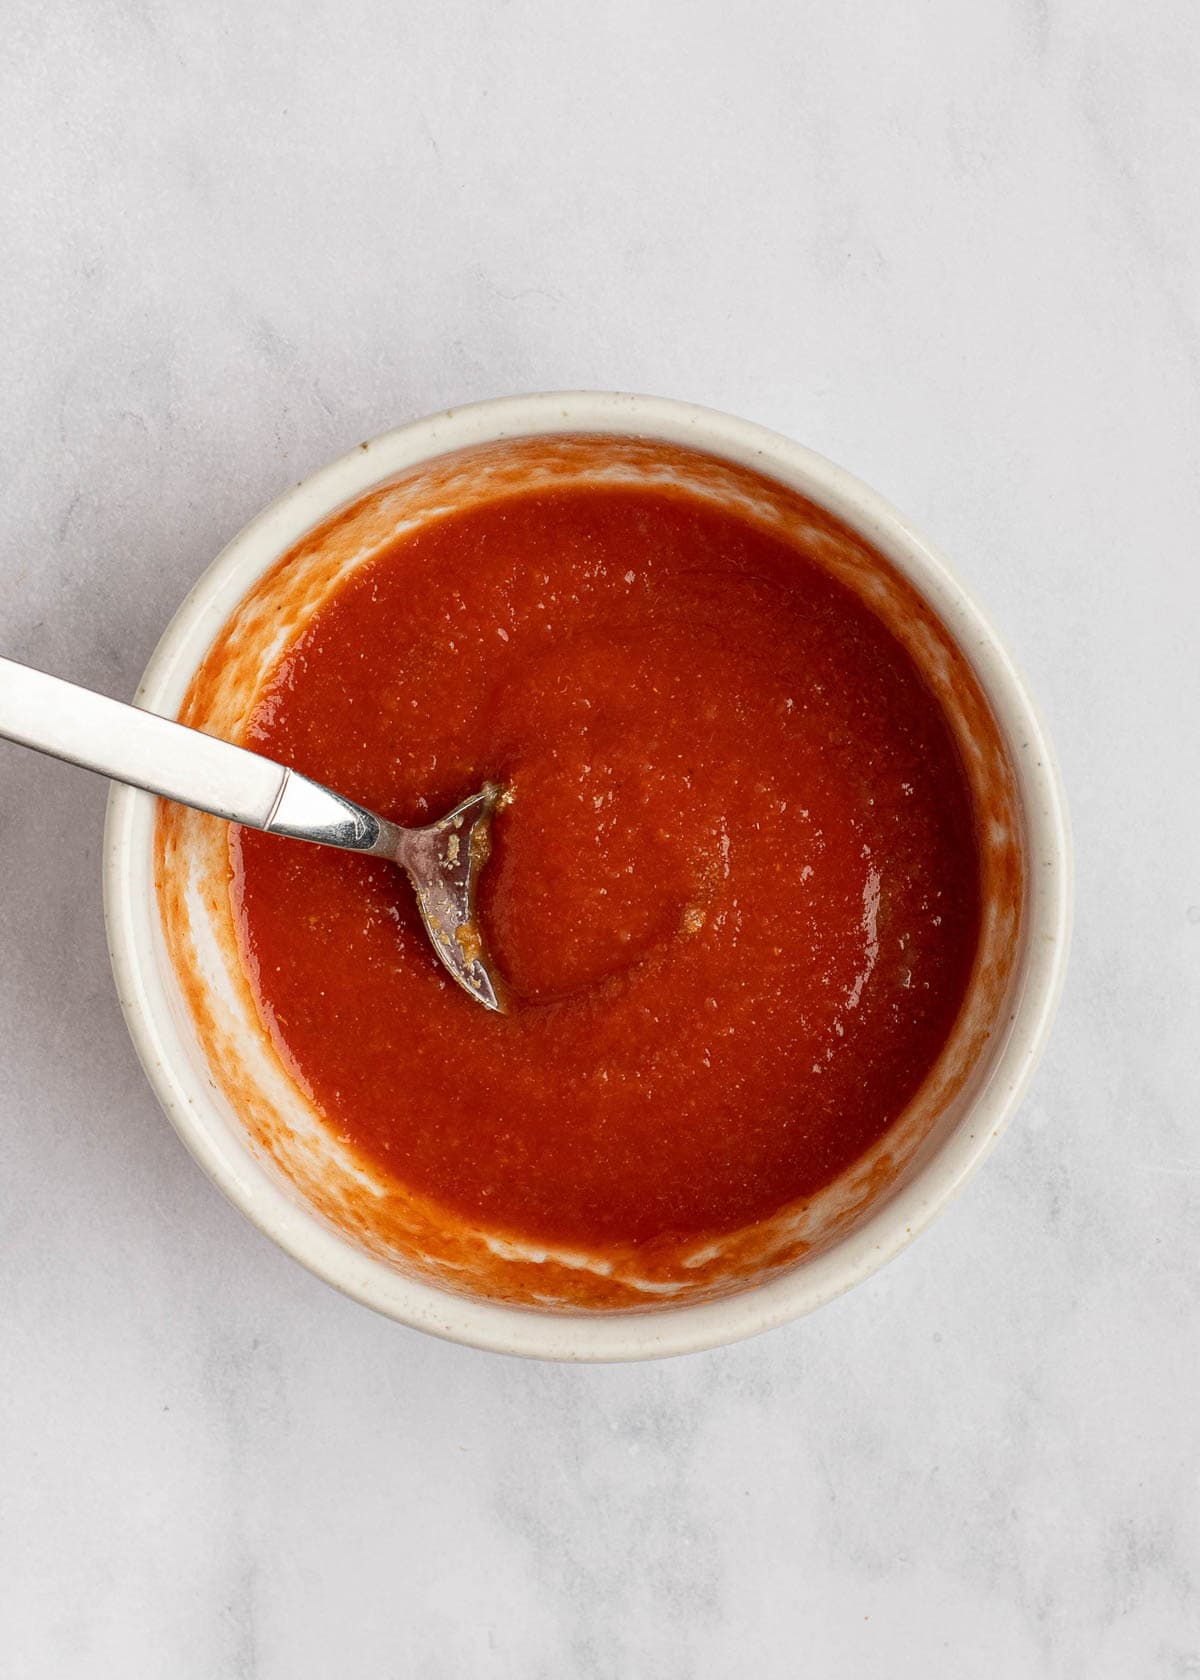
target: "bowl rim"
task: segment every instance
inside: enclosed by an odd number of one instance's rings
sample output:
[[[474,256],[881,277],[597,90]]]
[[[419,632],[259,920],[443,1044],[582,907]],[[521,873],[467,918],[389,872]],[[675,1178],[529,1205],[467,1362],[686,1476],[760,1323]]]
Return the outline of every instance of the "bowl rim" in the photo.
[[[489,1351],[568,1361],[634,1360],[693,1352],[741,1340],[813,1311],[875,1272],[920,1233],[981,1164],[1019,1104],[1050,1033],[1068,958],[1073,891],[1071,847],[1064,789],[1053,749],[1024,680],[986,617],[944,559],[881,495],[824,457],[758,424],[683,401],[627,393],[572,391],[493,398],[418,419],[361,444],[287,491],[249,522],[199,578],[166,628],[138,686],[135,703],[173,716],[206,649],[254,579],[318,522],[413,465],[463,447],[522,436],[585,432],[647,438],[696,447],[779,479],[837,515],[890,559],[937,612],[976,671],[1012,754],[1028,829],[1028,892],[1022,978],[1008,1035],[989,1077],[956,1127],[910,1182],[827,1250],[789,1272],[719,1300],[641,1312],[546,1312],[453,1294],[404,1274],[363,1252],[290,1197],[227,1128],[185,1054],[183,1036],[157,972],[158,914],[150,839],[156,804],[151,796],[114,784],[109,798],[103,849],[105,927],[119,999],[137,1054],[162,1108],[195,1159],[236,1207],[292,1257],[345,1294],[412,1328]]]

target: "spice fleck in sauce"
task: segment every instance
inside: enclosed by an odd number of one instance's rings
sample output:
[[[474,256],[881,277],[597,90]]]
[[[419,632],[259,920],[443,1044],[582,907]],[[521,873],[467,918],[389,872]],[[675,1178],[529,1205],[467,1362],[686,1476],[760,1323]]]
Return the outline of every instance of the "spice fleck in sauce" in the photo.
[[[512,800],[496,817],[480,902],[480,929],[516,1001],[509,1016],[489,1015],[445,977],[427,943],[408,884],[392,865],[232,829],[233,894],[244,957],[264,1021],[282,1056],[338,1134],[382,1172],[491,1229],[555,1243],[598,1245],[734,1229],[820,1189],[875,1142],[917,1089],[944,1044],[962,1002],[979,936],[979,861],[967,782],[943,713],[897,640],[860,600],[793,543],[685,491],[588,483],[484,503],[420,528],[350,575],[287,653],[255,712],[246,742],[405,824],[429,822],[489,779],[503,782]]]

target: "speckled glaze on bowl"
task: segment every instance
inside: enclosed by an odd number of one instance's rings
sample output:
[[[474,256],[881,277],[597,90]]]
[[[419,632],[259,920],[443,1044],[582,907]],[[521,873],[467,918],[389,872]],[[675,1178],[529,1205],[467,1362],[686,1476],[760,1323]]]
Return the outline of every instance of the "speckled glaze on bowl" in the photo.
[[[155,885],[155,800],[123,787],[112,791],[105,845],[105,902],[114,974],[135,1046],[162,1105],[192,1153],[235,1204],[294,1257],[353,1297],[406,1324],[491,1350],[569,1360],[633,1359],[685,1352],[739,1339],[810,1311],[873,1272],[926,1224],[980,1162],[1019,1101],[1049,1031],[1066,961],[1070,915],[1070,856],[1063,796],[1053,755],[1024,685],[992,630],[944,563],[881,498],[835,466],[775,433],[724,415],[667,400],[609,393],[569,393],[498,399],[416,422],[360,447],[282,497],[239,534],[194,588],[162,638],[136,698],[150,709],[174,715],[236,612],[248,629],[246,670],[262,671],[278,648],[256,640],[246,603],[277,562],[332,516],[395,481],[413,483],[464,450],[488,460],[497,447],[584,434],[612,438],[614,457],[637,460],[642,440],[703,451],[736,469],[750,469],[825,509],[875,550],[916,590],[987,704],[989,728],[1009,791],[1005,814],[984,849],[1019,851],[1023,887],[1017,914],[984,904],[994,950],[936,1082],[934,1072],[890,1138],[887,1160],[861,1163],[791,1230],[762,1265],[707,1282],[710,1252],[696,1278],[666,1285],[631,1271],[612,1309],[578,1308],[551,1280],[589,1266],[589,1257],[509,1251],[480,1235],[480,1245],[520,1277],[536,1265],[550,1280],[542,1292],[512,1288],[506,1301],[474,1274],[469,1252],[444,1267],[418,1243],[393,1248],[344,1212],[348,1198],[325,1192],[356,1177],[260,1043],[250,1008],[230,1002],[237,976],[222,974],[219,894],[206,889],[200,861],[206,845],[215,856],[210,818],[182,825],[169,863],[176,910],[164,913]],[[908,644],[955,720],[954,685],[934,639],[913,629]],[[238,1092],[251,1089],[287,1146],[265,1151]],[[956,723],[967,756],[979,765],[984,757],[962,719]]]

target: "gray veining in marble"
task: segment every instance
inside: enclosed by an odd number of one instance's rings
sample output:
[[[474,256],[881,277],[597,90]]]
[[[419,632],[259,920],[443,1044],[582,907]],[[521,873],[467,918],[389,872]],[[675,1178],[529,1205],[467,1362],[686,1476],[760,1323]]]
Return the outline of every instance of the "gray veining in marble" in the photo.
[[[1019,653],[1061,749],[1077,833],[1079,888],[1075,957],[1055,1040],[1024,1111],[969,1192],[900,1261],[820,1315],[750,1344],[653,1367],[566,1369],[491,1358],[409,1334],[335,1295],[260,1238],[206,1183],[159,1114],[127,1042],[106,967],[97,876],[103,787],[76,772],[0,747],[0,1673],[13,1676],[572,1680],[909,1680],[1176,1680],[1200,1675],[1200,1075],[1200,567],[1200,35],[1193,6],[1027,0],[826,6],[625,0],[579,9],[552,0],[143,4],[136,0],[8,0],[0,11],[0,649],[127,696],[167,617],[209,557],[277,489],[396,420],[505,390],[603,385],[690,397],[776,425],[852,468],[892,497],[952,555]]]

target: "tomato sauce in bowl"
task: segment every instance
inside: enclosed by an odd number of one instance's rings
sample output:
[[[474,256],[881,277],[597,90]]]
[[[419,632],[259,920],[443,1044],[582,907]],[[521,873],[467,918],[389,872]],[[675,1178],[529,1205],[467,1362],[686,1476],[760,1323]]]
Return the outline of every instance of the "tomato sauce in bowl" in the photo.
[[[507,788],[480,894],[480,928],[513,999],[505,1016],[488,1014],[448,980],[430,951],[407,884],[395,866],[242,830],[222,831],[209,885],[226,896],[237,965],[270,1052],[339,1156],[336,1194],[276,1115],[246,1099],[247,1122],[312,1203],[370,1247],[449,1286],[536,1305],[629,1306],[729,1290],[801,1257],[885,1190],[966,1077],[993,1021],[964,1026],[987,932],[993,1005],[1003,989],[1020,891],[1020,863],[1003,753],[967,663],[912,589],[859,537],[793,492],[695,452],[642,442],[569,438],[509,443],[480,466],[463,457],[432,482],[388,487],[308,539],[266,578],[198,674],[183,717],[230,734],[406,825],[431,820],[488,779]],[[169,939],[183,917],[168,880],[172,825],[218,824],[164,812],[162,892]],[[215,1061],[227,1067],[238,1053],[209,1021]]]
[[[452,986],[433,960],[406,881],[389,865],[238,830],[231,844],[245,958],[271,1035],[333,1126],[378,1167],[465,1215],[540,1241],[591,1244],[732,1229],[821,1188],[889,1127],[940,1052],[963,997],[979,931],[979,868],[967,782],[944,715],[900,644],[860,600],[787,542],[686,494],[585,484],[481,505],[399,540],[338,590],[287,654],[253,714],[246,742],[405,824],[430,820],[488,779],[503,783],[512,801],[496,818],[479,913],[487,945],[514,998],[507,1017],[492,1018]]]

